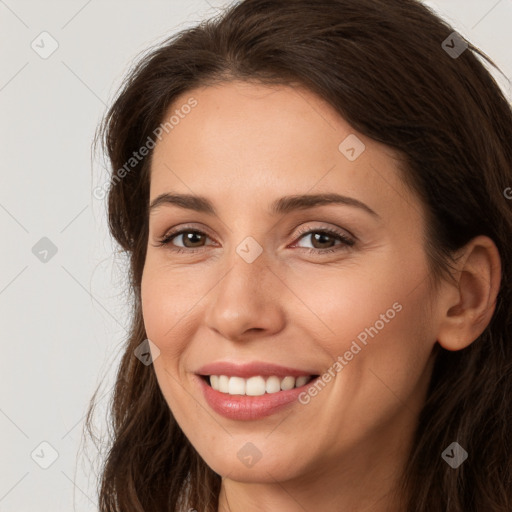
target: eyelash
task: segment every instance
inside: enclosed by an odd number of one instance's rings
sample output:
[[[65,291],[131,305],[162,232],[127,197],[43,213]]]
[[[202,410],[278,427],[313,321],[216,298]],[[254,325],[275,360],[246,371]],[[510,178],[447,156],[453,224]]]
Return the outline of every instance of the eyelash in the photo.
[[[355,245],[355,241],[337,230],[329,228],[313,229],[303,228],[298,231],[298,239],[299,239],[306,235],[318,233],[331,235],[341,241],[342,243],[338,245],[338,249],[332,248],[321,249],[309,248],[300,248],[306,250],[308,254],[324,255],[342,250],[346,250]],[[173,238],[186,233],[193,233],[206,236],[206,237],[210,238],[207,234],[199,230],[185,227],[178,231],[169,233],[157,242],[156,247],[169,246],[168,249],[176,253],[186,253],[193,254],[201,251],[204,247],[196,248],[191,248],[171,247],[170,244]]]

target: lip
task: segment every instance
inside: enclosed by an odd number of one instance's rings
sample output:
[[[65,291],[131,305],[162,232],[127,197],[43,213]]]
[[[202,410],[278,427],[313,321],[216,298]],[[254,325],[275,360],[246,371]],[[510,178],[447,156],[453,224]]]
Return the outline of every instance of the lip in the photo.
[[[207,364],[196,371],[196,374],[205,376],[216,375],[237,376],[235,377],[249,378],[255,376],[262,376],[264,377],[275,376],[283,378],[287,376],[291,376],[296,377],[318,375],[322,373],[317,370],[307,369],[300,369],[287,367],[265,362],[255,361],[248,363],[234,363],[226,361],[220,361]]]
[[[243,421],[258,420],[279,412],[295,403],[297,405],[299,396],[320,377],[317,377],[303,386],[284,391],[257,396],[237,395],[231,395],[214,390],[201,376],[196,374],[194,377],[199,386],[208,405],[217,413],[229,419]]]

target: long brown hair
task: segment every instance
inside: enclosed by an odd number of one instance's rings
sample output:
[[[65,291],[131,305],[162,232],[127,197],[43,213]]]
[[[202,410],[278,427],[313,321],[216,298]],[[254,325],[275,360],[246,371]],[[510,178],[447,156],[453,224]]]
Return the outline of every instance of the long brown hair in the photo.
[[[109,230],[129,259],[132,320],[111,401],[111,437],[101,474],[99,497],[101,512],[179,511],[193,508],[201,512],[216,512],[221,478],[207,466],[178,426],[159,388],[152,365],[144,366],[134,355],[134,350],[146,337],[141,310],[140,287],[148,239],[148,209],[151,154],[126,170],[133,153],[149,142],[175,97],[194,88],[235,79],[270,84],[303,85],[324,99],[359,132],[396,150],[403,159],[402,178],[424,204],[428,213],[426,249],[434,279],[448,278],[454,252],[480,233],[493,239],[501,256],[502,279],[495,312],[485,332],[466,349],[450,352],[437,345],[438,352],[427,397],[402,482],[408,510],[419,512],[512,511],[512,337],[511,333],[512,203],[505,191],[512,186],[512,108],[483,62],[496,66],[481,50],[457,36],[449,25],[416,0],[244,0],[226,9],[221,15],[178,33],[154,48],[133,67],[97,133],[113,169],[108,192]],[[464,447],[471,458],[454,470],[440,456],[454,440]],[[91,425],[95,395],[86,422],[88,433],[93,436]],[[463,49],[454,55],[448,48]]]

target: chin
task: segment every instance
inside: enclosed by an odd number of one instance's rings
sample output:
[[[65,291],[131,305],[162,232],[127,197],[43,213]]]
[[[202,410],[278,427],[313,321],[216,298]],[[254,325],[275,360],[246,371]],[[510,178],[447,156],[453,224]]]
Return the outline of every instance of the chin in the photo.
[[[216,473],[223,477],[241,482],[254,483],[274,483],[277,481],[286,481],[298,477],[303,470],[303,465],[297,466],[297,456],[289,456],[286,454],[278,454],[276,457],[276,450],[273,448],[273,456],[265,456],[263,452],[259,459],[255,458],[251,459],[250,455],[246,455],[253,449],[249,446],[234,452],[232,456],[223,451],[222,455],[211,454],[203,459],[210,468]]]

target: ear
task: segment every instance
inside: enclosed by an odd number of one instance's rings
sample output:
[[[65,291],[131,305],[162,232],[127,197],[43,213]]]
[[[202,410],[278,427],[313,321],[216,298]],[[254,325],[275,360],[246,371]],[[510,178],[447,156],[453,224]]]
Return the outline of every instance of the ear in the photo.
[[[489,237],[481,235],[476,237],[460,250],[460,254],[456,265],[457,271],[454,276],[456,281],[448,287],[444,287],[439,298],[441,304],[439,327],[437,338],[438,343],[447,350],[456,351],[467,347],[481,335],[490,322],[496,306],[496,301],[501,281],[501,263],[498,249],[494,243]]]

